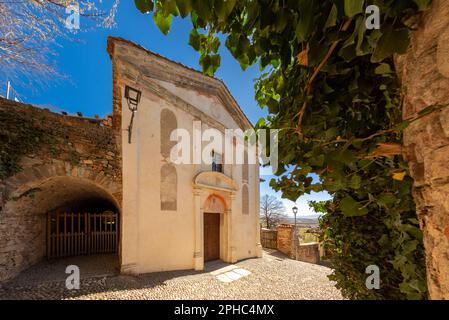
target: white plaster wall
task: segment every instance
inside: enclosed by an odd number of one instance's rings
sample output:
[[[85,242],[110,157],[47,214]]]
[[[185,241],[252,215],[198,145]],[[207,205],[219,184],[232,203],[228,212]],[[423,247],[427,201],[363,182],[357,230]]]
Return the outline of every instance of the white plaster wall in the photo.
[[[223,124],[227,124],[229,126],[226,128],[237,128],[239,127],[233,119],[232,117],[224,108],[217,97],[199,93],[193,90],[190,90],[165,81],[157,80],[157,83],[176,95],[180,97],[206,114]]]
[[[132,143],[128,145],[128,134],[127,129],[131,115],[124,97],[122,103],[123,190],[123,205],[121,246],[122,250],[122,273],[140,273],[194,268],[194,200],[192,183],[195,175],[201,171],[207,170],[209,166],[199,165],[176,165],[178,198],[176,211],[160,211],[160,168],[163,162],[160,152],[160,115],[163,108],[169,109],[176,115],[178,127],[187,129],[192,134],[193,116],[161,99],[145,90],[142,96],[134,122]],[[232,177],[239,184],[239,190],[236,195],[231,219],[232,227],[232,245],[235,249],[235,258],[239,260],[256,256],[258,239],[259,203],[259,179],[257,166],[251,166],[249,182],[250,215],[242,215],[241,176],[241,165],[225,168],[225,174]],[[237,124],[223,107],[214,99],[189,90],[165,83],[164,86],[205,113],[213,117],[228,128],[238,128]],[[123,97],[125,88],[121,88]]]

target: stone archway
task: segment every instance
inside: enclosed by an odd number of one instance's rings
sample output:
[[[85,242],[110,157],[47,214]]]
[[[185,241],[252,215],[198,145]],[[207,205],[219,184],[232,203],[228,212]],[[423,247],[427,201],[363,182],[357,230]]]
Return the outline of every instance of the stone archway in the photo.
[[[58,163],[28,168],[5,181],[4,199],[0,214],[0,248],[2,252],[0,259],[0,281],[5,281],[15,276],[23,270],[42,260],[46,256],[47,234],[47,213],[52,212],[96,212],[113,211],[120,215],[120,185],[111,178],[101,173],[97,173],[87,168],[72,166],[65,163]]]

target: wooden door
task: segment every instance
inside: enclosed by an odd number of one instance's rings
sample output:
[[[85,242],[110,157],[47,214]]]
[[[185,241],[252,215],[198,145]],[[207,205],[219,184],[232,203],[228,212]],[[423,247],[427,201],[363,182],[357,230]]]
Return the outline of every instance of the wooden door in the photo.
[[[216,213],[205,213],[204,216],[204,261],[216,260],[220,258],[220,214]]]

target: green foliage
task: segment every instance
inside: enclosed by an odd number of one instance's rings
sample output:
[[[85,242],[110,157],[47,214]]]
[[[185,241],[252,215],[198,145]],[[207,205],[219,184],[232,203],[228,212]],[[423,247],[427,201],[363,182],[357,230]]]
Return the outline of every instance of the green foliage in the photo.
[[[309,207],[317,213],[327,213],[326,204],[327,206],[328,201],[308,201],[308,203]]]
[[[258,122],[258,127],[279,128],[279,163],[278,177],[269,183],[273,188],[282,192],[284,197],[294,201],[305,193],[327,190],[333,197],[322,223],[324,241],[334,269],[333,278],[344,295],[351,298],[383,299],[426,299],[425,272],[423,254],[422,235],[417,225],[415,207],[411,194],[412,179],[407,175],[407,165],[400,155],[374,153],[380,144],[401,144],[403,130],[412,120],[402,121],[400,89],[394,70],[392,54],[404,52],[409,44],[409,32],[405,20],[428,6],[429,0],[330,0],[322,1],[300,0],[246,0],[236,1],[214,0],[185,0],[182,5],[177,1],[178,10],[186,17],[190,12],[193,29],[189,43],[200,52],[200,63],[206,73],[213,74],[220,64],[217,54],[220,43],[217,37],[219,33],[226,35],[225,45],[243,69],[257,62],[264,73],[255,85],[256,98],[261,107],[267,107],[270,114],[265,120]],[[364,7],[376,3],[381,13],[381,30],[366,30]],[[381,268],[381,290],[367,290],[365,284],[365,268],[373,263]],[[178,11],[163,9],[172,5],[170,1],[158,0],[155,7],[166,13]]]
[[[330,278],[336,282],[343,295],[352,299],[421,299],[426,296],[426,289],[424,260],[422,246],[422,235],[417,222],[414,211],[409,208],[400,208],[403,202],[394,197],[395,201],[388,206],[378,204],[376,209],[372,207],[367,215],[348,218],[342,215],[338,208],[338,199],[329,202],[327,206],[329,213],[323,216],[320,222],[320,226],[324,231],[322,238],[325,250],[328,254],[327,258],[331,260],[334,271]],[[381,283],[379,290],[368,290],[365,285],[365,268],[371,264],[379,266]],[[403,183],[409,188],[412,182],[409,177]],[[406,195],[406,202],[412,205],[411,195]]]
[[[300,243],[304,244],[305,243],[319,242],[319,236],[315,233],[313,228],[302,227],[298,227],[298,234]]]
[[[10,113],[0,109],[0,123],[4,124],[0,128],[0,180],[2,180],[17,173],[21,170],[19,163],[21,157],[26,154],[33,153],[38,151],[42,143],[48,145],[50,152],[57,152],[52,150],[55,139],[53,138],[42,130],[36,124],[19,117],[12,117]]]

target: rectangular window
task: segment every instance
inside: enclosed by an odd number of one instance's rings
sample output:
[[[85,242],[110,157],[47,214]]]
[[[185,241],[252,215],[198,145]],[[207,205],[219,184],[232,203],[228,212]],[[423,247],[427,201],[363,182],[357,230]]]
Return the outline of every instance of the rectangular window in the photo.
[[[214,151],[212,151],[212,171],[219,172],[223,172],[222,156],[221,154]]]

